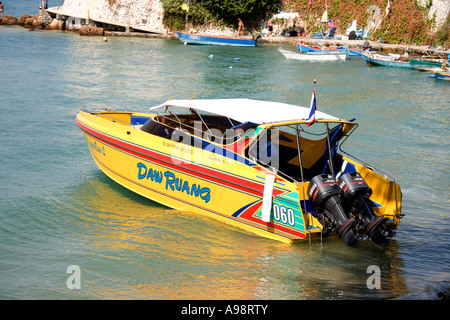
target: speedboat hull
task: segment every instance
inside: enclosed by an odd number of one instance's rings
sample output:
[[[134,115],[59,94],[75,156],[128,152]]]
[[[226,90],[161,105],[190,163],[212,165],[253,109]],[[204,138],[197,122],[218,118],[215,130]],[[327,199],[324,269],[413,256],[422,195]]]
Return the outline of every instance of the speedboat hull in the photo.
[[[298,194],[296,186],[275,182],[274,195],[280,196],[273,205],[283,211],[283,217],[277,216],[279,221],[263,222],[261,216],[261,208],[265,182],[264,175],[260,170],[248,170],[246,164],[233,161],[228,164],[219,164],[228,162],[226,158],[219,159],[218,154],[212,158],[202,151],[200,155],[201,161],[191,162],[190,156],[197,156],[194,149],[177,149],[174,143],[132,128],[124,128],[120,131],[107,127],[115,127],[114,123],[105,123],[104,119],[93,117],[86,113],[80,113],[76,121],[84,133],[92,156],[99,168],[108,176],[119,184],[145,197],[175,209],[203,214],[256,234],[281,241],[288,242],[304,239],[306,235],[305,223],[298,205]],[[179,155],[189,157],[183,160]],[[172,157],[176,152],[177,158]]]

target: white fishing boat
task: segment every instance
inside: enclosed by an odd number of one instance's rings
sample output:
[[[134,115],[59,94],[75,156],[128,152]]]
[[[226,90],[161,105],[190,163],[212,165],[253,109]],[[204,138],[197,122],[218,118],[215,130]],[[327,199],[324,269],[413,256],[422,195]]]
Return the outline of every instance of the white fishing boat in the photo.
[[[286,50],[280,49],[278,50],[284,55],[286,59],[298,60],[309,61],[346,61],[348,55],[348,51],[330,52],[329,51],[325,52],[294,52]]]

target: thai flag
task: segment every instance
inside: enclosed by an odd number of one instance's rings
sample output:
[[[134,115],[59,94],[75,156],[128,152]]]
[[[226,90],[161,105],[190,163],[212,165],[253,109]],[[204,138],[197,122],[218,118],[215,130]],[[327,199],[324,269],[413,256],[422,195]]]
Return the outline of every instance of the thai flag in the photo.
[[[308,118],[306,119],[306,123],[308,127],[309,126],[312,125],[315,121],[316,104],[315,91],[313,88],[311,103]]]

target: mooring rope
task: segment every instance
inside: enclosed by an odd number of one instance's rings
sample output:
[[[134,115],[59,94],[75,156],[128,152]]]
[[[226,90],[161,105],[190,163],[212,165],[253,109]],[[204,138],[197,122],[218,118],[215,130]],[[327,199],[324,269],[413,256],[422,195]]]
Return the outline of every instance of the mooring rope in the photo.
[[[56,117],[51,119],[46,120],[42,122],[38,123],[25,127],[15,130],[1,134],[0,133],[0,137],[9,135],[15,133],[27,130],[34,127],[38,126],[60,119],[69,115],[71,115],[77,113],[73,111],[71,112],[70,112],[61,116]]]

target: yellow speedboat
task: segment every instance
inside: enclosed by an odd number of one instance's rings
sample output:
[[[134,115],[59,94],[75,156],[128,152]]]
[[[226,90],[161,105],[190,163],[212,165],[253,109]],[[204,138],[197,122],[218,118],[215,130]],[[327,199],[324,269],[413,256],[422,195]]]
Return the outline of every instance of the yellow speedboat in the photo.
[[[316,110],[313,126],[309,120],[310,109],[282,103],[243,99],[212,99],[208,100],[171,100],[151,108],[149,113],[80,110],[76,119],[86,138],[91,153],[99,168],[114,181],[143,196],[176,209],[204,214],[252,233],[282,241],[293,242],[317,235],[324,237],[337,234],[350,246],[368,237],[378,244],[395,233],[401,217],[401,189],[395,181],[339,149],[339,142],[345,140],[357,126],[356,122],[343,120]]]

